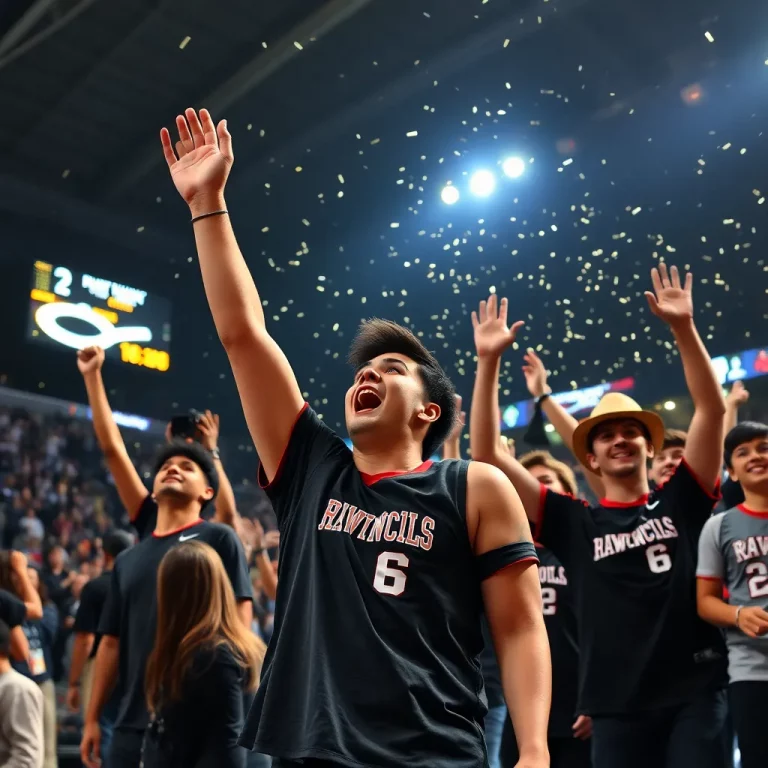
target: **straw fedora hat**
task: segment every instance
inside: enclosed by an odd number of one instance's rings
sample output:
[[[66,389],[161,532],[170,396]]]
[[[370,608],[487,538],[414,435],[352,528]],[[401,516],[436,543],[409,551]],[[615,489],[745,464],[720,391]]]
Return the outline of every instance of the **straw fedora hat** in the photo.
[[[663,444],[665,428],[662,419],[654,412],[643,410],[637,402],[626,395],[616,392],[609,392],[603,396],[591,413],[590,417],[582,421],[575,430],[573,436],[573,452],[584,467],[599,475],[600,471],[591,470],[586,456],[590,453],[588,442],[589,434],[596,426],[605,421],[623,419],[633,419],[642,423],[648,430],[655,451],[659,451]]]

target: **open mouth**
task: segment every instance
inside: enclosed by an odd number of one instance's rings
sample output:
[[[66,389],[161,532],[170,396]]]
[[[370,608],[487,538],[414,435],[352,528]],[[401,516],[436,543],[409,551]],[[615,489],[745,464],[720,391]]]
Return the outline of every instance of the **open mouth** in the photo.
[[[616,459],[627,459],[632,458],[633,454],[628,451],[617,451],[611,455],[611,458]]]
[[[381,405],[381,399],[374,389],[367,387],[362,387],[357,392],[353,404],[354,409],[356,414],[368,413],[373,411]]]
[[[747,467],[747,474],[756,474],[764,472],[766,468],[765,464],[759,463],[761,464],[752,464]]]

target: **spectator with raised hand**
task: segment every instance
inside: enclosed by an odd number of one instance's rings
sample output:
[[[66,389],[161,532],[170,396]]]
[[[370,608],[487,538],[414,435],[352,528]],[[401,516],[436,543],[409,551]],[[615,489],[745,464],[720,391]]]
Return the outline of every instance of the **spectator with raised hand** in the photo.
[[[128,453],[123,439],[110,407],[102,376],[102,369],[105,358],[104,350],[99,347],[92,346],[79,351],[77,355],[78,370],[83,375],[97,439],[115,483],[121,501],[132,523],[142,539],[152,533],[157,520],[157,505],[143,482]],[[219,419],[207,410],[198,423],[201,436],[200,442],[210,452],[220,480],[221,492],[217,499],[214,521],[235,527],[236,515],[234,496],[231,486],[222,466],[218,449]]]
[[[0,552],[0,590],[4,590],[13,594],[24,604],[26,620],[38,620],[43,618],[43,607],[40,595],[30,579],[27,568],[28,564],[26,556],[22,553],[17,551]]]
[[[575,594],[580,642],[580,712],[593,716],[593,759],[595,768],[695,765],[699,768],[723,767],[722,733],[725,717],[725,660],[721,634],[698,619],[695,602],[695,553],[699,534],[712,509],[718,493],[725,403],[706,350],[694,325],[691,274],[682,283],[677,269],[662,264],[651,272],[654,291],[645,293],[652,313],[669,325],[677,345],[694,409],[683,459],[669,482],[650,493],[647,462],[662,445],[665,430],[660,418],[620,393],[608,393],[573,433],[573,452],[588,469],[602,478],[606,496],[596,508],[543,488],[516,460],[498,450],[498,379],[501,353],[514,342],[519,323],[508,328],[506,300],[498,310],[495,297],[481,305],[479,316],[473,316],[478,363],[470,426],[473,456],[495,463],[511,478],[537,531],[537,540],[553,551],[565,567]]]
[[[573,452],[573,435],[578,425],[579,421],[552,397],[552,390],[548,383],[548,372],[541,358],[533,349],[529,349],[524,356],[525,364],[522,369],[529,392],[562,439],[567,448]],[[593,492],[597,498],[602,498],[604,494],[603,484],[599,477],[593,473],[588,473],[586,478]]]
[[[725,399],[726,410],[724,420],[724,434],[726,435],[738,424],[738,412],[740,407],[746,404],[749,400],[750,394],[742,381],[735,381]]]

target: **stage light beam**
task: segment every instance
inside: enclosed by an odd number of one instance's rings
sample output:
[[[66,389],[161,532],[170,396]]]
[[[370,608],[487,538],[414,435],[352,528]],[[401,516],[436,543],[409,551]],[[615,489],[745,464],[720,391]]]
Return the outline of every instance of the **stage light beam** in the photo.
[[[486,197],[490,195],[494,192],[496,185],[496,180],[494,174],[488,170],[479,170],[473,174],[470,180],[470,189],[473,194],[480,197]]]
[[[509,157],[502,164],[502,169],[506,176],[510,178],[519,178],[525,171],[525,163],[520,157]]]
[[[452,205],[458,202],[460,195],[459,191],[456,187],[449,185],[442,188],[441,194],[441,198],[444,203],[448,205]]]

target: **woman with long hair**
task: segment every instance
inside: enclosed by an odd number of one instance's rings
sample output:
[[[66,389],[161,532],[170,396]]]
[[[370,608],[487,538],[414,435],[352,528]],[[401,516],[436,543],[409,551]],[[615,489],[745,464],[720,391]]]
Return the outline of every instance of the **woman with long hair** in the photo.
[[[151,721],[145,736],[142,758],[143,768],[245,768],[247,752],[236,744],[243,722],[243,692],[256,689],[265,650],[264,643],[244,627],[237,614],[235,596],[219,555],[206,543],[191,541],[177,545],[165,555],[159,568],[157,586],[158,610],[155,643],[146,668],[145,689]]]

